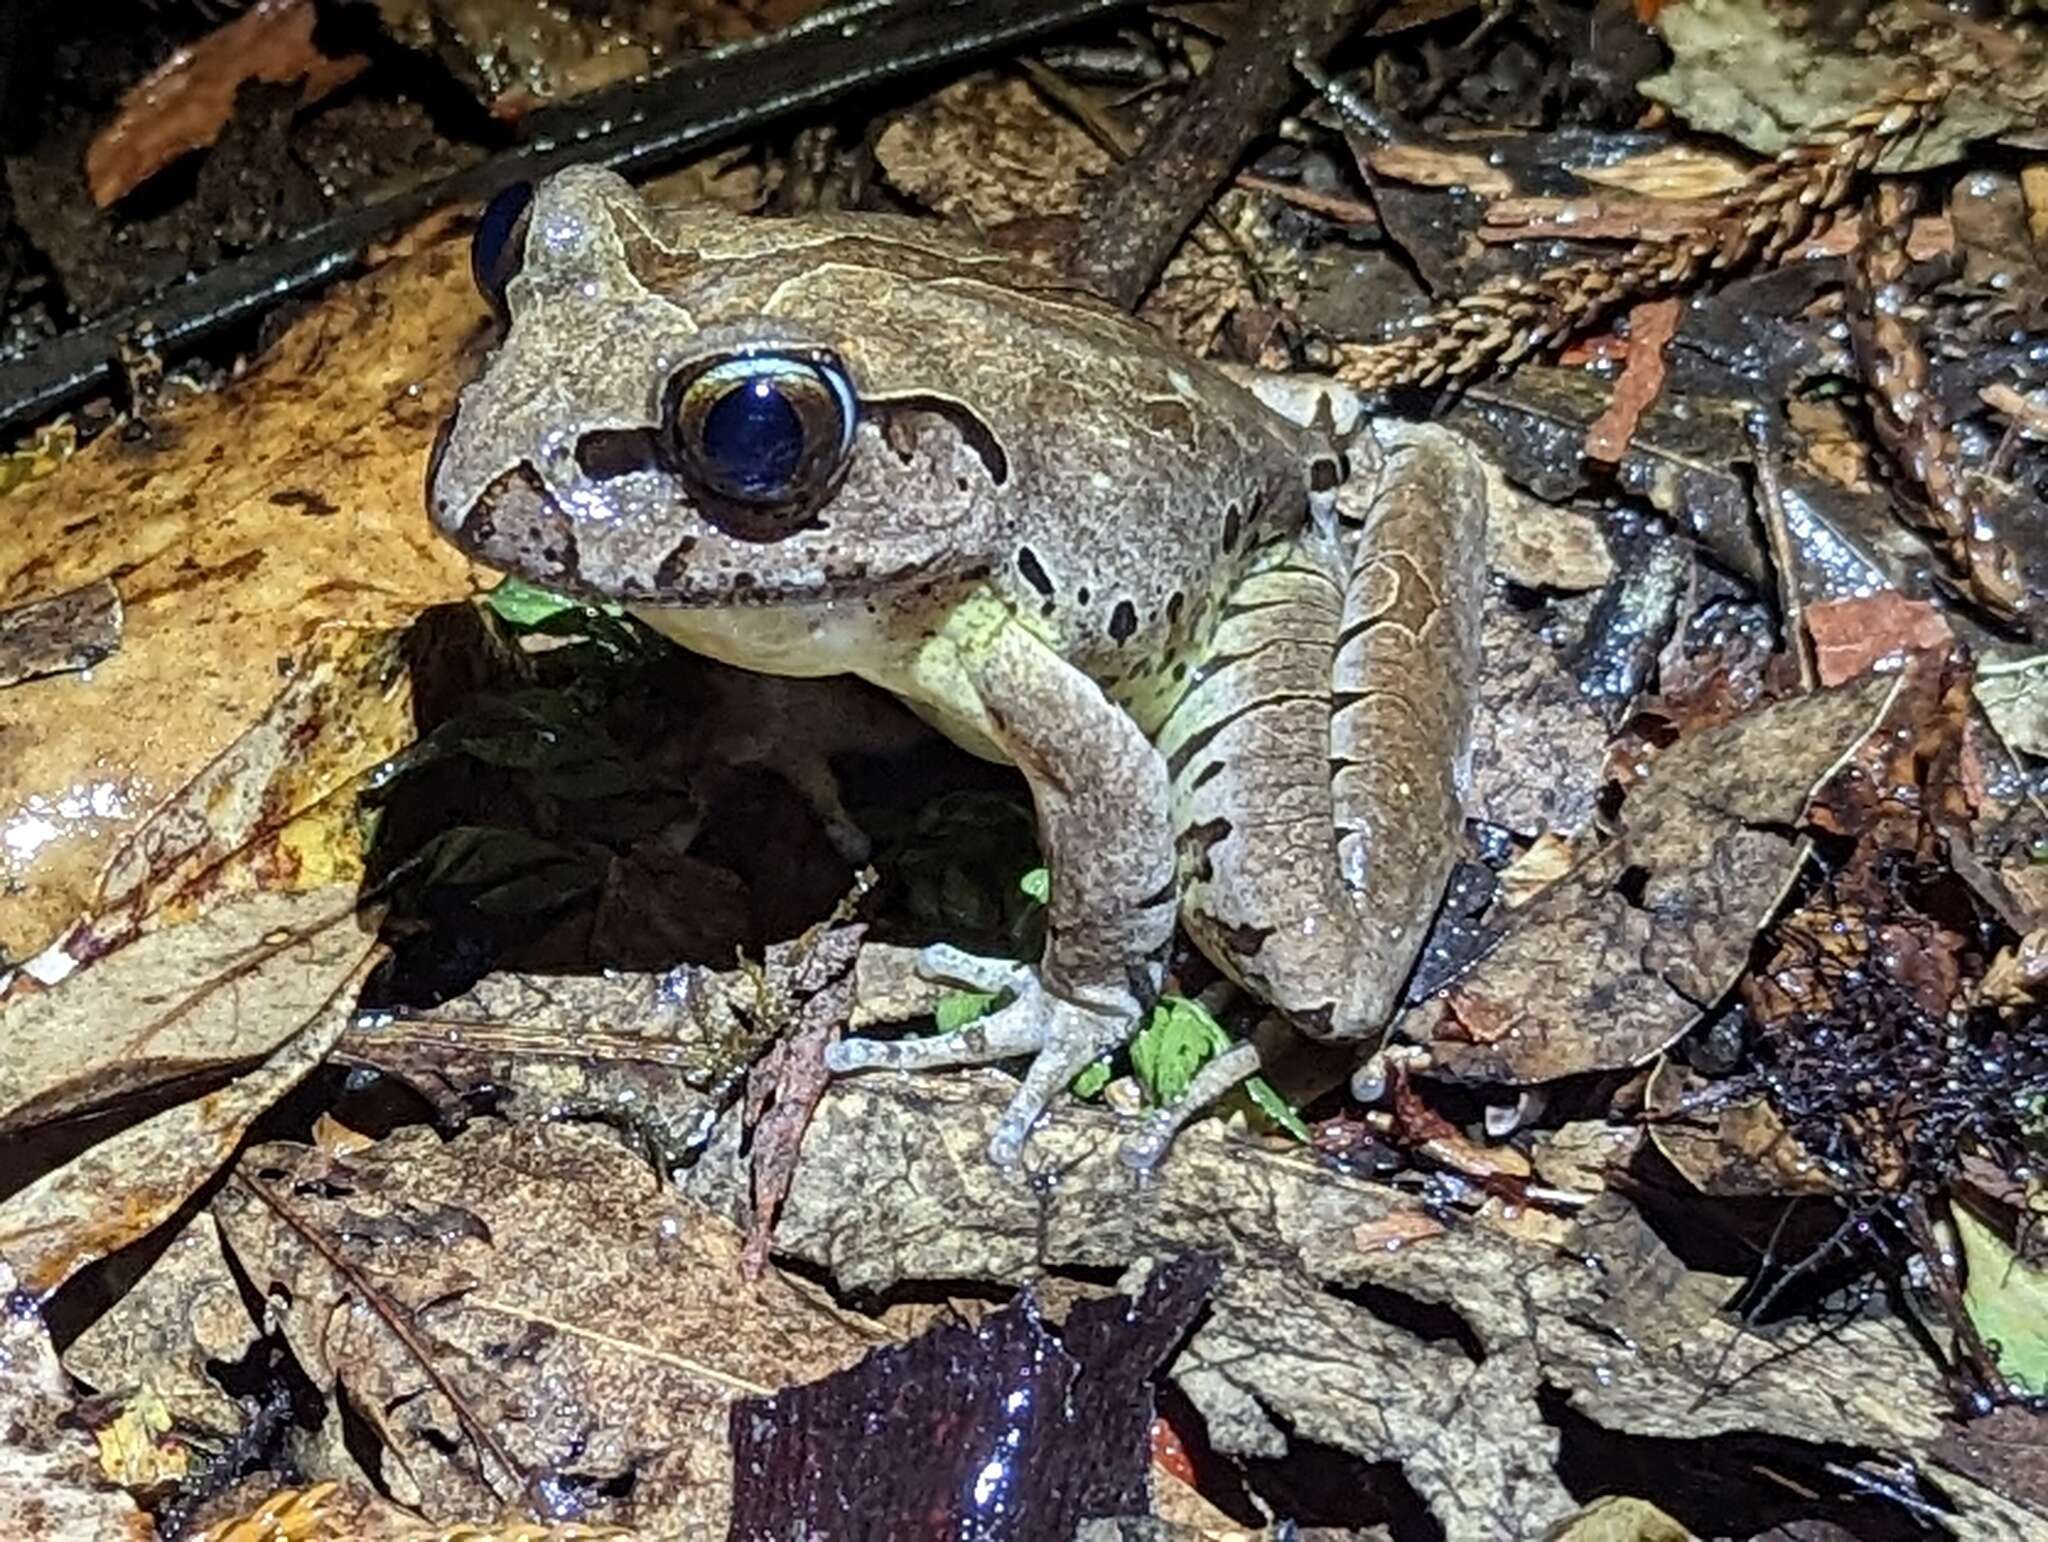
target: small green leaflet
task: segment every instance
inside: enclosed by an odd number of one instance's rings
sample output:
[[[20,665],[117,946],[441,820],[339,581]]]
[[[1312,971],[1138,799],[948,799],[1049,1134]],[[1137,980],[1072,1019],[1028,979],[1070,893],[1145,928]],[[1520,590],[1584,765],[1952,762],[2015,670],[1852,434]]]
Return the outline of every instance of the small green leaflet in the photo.
[[[1091,1063],[1080,1071],[1069,1085],[1069,1089],[1076,1097],[1086,1100],[1098,1098],[1111,1080],[1112,1064],[1108,1056]]]
[[[939,1032],[947,1033],[955,1031],[984,1016],[998,998],[994,993],[961,990],[949,993],[941,998],[934,1009],[934,1019]]]
[[[1048,868],[1041,866],[1025,873],[1019,880],[1019,888],[1030,898],[1042,905],[1048,903],[1050,878]]]
[[[1198,1069],[1232,1046],[1229,1034],[1203,1006],[1187,998],[1162,997],[1146,1027],[1134,1038],[1130,1050],[1133,1068],[1151,1103],[1164,1107],[1181,1099]],[[1243,1085],[1243,1092],[1269,1121],[1304,1143],[1311,1141],[1310,1131],[1295,1109],[1261,1076],[1252,1076]]]
[[[2048,1272],[2021,1260],[1997,1232],[1959,1203],[1950,1208],[1966,1264],[1965,1309],[1984,1339],[1994,1345],[1999,1368],[2007,1378],[2032,1397],[2048,1394]]]
[[[485,602],[493,612],[509,625],[522,628],[534,627],[564,612],[583,608],[580,602],[515,578],[507,578],[485,597]]]
[[[1199,1069],[1231,1046],[1230,1036],[1205,1008],[1188,998],[1162,997],[1148,1023],[1130,1043],[1131,1065],[1151,1104],[1165,1107],[1182,1097]],[[1306,1144],[1312,1134],[1296,1110],[1260,1075],[1246,1080],[1241,1090],[1268,1121]],[[954,991],[941,998],[933,1013],[939,1032],[953,1032],[987,1014],[1000,998],[987,992]],[[1112,1059],[1106,1056],[1081,1069],[1069,1086],[1076,1097],[1092,1100],[1100,1095],[1112,1077]]]
[[[1135,1036],[1130,1047],[1132,1066],[1150,1101],[1160,1106],[1175,1103],[1184,1095],[1197,1069],[1230,1047],[1229,1035],[1202,1006],[1183,997],[1165,997],[1159,1001],[1148,1024]]]

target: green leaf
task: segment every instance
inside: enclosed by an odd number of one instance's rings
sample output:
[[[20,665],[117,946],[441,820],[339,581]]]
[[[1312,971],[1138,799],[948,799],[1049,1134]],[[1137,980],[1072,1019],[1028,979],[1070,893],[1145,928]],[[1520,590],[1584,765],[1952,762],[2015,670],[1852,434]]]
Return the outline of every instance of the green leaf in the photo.
[[[1266,1118],[1304,1144],[1312,1143],[1311,1132],[1297,1110],[1262,1076],[1253,1076],[1243,1085],[1245,1094]]]
[[[485,597],[485,604],[506,623],[517,628],[529,628],[538,626],[563,612],[583,609],[581,602],[515,578],[507,578]]]
[[[1018,886],[1023,893],[1040,905],[1046,905],[1049,901],[1050,876],[1048,867],[1040,866],[1027,872],[1020,878]]]
[[[1130,1049],[1133,1069],[1152,1103],[1164,1106],[1180,1100],[1198,1069],[1230,1046],[1230,1036],[1205,1008],[1184,997],[1162,997],[1145,1028],[1133,1039]]]
[[[1099,1097],[1111,1079],[1112,1064],[1108,1056],[1088,1064],[1078,1073],[1070,1084],[1070,1091],[1078,1098],[1089,1100]]]
[[[2048,1395],[2048,1272],[2020,1260],[1999,1234],[1958,1204],[1950,1207],[1968,1270],[1963,1304],[1982,1337],[1994,1345],[1997,1363],[2006,1377],[2031,1396]]]
[[[984,1016],[998,998],[994,993],[962,990],[949,993],[940,999],[934,1011],[934,1018],[939,1032],[952,1032]]]

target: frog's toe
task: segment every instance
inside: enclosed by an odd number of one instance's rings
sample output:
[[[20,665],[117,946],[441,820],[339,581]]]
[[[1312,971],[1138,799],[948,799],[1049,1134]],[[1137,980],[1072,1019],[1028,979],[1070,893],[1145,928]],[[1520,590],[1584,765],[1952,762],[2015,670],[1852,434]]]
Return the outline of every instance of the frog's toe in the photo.
[[[1045,998],[1039,1029],[1041,1044],[1020,1087],[998,1122],[988,1147],[990,1159],[1002,1167],[1016,1163],[1032,1128],[1052,1101],[1089,1065],[1126,1041],[1134,1024],[1054,998]]]
[[[920,1070],[984,1064],[1034,1053],[1042,1043],[1042,1028],[1034,1017],[1008,1008],[945,1034],[896,1040],[846,1039],[827,1047],[824,1064],[833,1073],[874,1068]]]
[[[1037,973],[1032,966],[1015,960],[977,955],[950,945],[937,944],[922,948],[917,957],[917,972],[926,979],[995,994],[1010,992],[1021,998],[1037,988]]]

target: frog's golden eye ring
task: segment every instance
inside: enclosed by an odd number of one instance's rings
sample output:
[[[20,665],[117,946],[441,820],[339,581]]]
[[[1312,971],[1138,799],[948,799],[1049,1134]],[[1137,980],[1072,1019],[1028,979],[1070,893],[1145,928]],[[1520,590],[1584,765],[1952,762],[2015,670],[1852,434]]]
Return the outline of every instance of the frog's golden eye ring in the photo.
[[[809,510],[830,492],[851,450],[858,411],[854,387],[841,361],[827,352],[799,353],[752,353],[713,362],[671,382],[665,422],[673,465],[715,499],[757,510]]]

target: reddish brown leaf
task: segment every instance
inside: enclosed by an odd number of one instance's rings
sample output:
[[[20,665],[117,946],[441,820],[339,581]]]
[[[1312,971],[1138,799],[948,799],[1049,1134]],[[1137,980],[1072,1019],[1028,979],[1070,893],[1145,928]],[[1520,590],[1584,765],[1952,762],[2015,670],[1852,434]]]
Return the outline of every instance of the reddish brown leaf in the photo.
[[[113,121],[96,135],[86,154],[87,177],[94,200],[102,208],[111,205],[181,155],[213,143],[232,114],[237,89],[246,82],[301,83],[301,103],[315,102],[355,77],[369,62],[359,54],[336,59],[321,52],[312,40],[316,15],[312,0],[259,0],[247,11],[197,43],[178,51],[128,91]]]
[[[1611,463],[1622,459],[1642,414],[1660,395],[1665,377],[1664,350],[1676,330],[1681,312],[1681,300],[1673,297],[1638,304],[1630,312],[1628,359],[1616,384],[1612,402],[1588,430],[1584,452],[1589,459]]]

